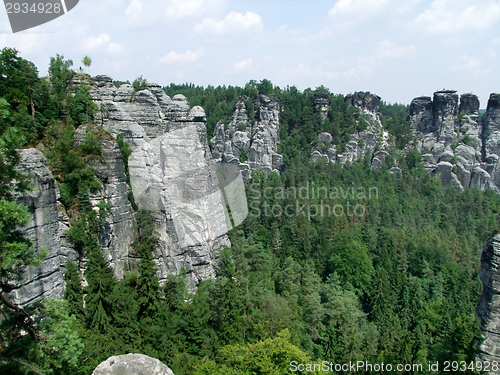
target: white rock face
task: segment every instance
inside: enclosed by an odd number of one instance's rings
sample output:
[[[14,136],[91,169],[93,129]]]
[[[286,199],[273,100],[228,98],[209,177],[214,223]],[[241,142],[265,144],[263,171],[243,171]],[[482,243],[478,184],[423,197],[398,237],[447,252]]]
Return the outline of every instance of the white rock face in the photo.
[[[229,229],[222,197],[214,167],[215,163],[208,148],[205,123],[206,115],[202,107],[190,108],[187,100],[182,94],[169,98],[158,85],[150,85],[147,89],[131,94],[129,85],[123,85],[118,89],[110,86],[111,78],[99,75],[91,94],[94,100],[102,110],[95,122],[116,137],[121,132],[133,151],[129,159],[129,169],[133,193],[138,207],[154,211],[161,238],[161,245],[154,257],[158,267],[160,280],[164,280],[169,274],[178,274],[184,266],[192,289],[203,279],[215,276],[218,254],[223,247],[231,245],[226,234]],[[117,258],[115,270],[119,276],[124,252],[128,258],[129,248],[125,250],[126,246],[109,252],[111,260]],[[138,260],[127,258],[131,265]]]

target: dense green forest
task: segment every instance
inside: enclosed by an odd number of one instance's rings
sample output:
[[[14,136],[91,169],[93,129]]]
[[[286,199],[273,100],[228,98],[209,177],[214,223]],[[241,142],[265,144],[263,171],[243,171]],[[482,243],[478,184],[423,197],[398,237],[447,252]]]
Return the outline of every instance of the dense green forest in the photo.
[[[275,95],[282,107],[279,151],[283,153],[286,166],[283,174],[254,172],[247,186],[250,214],[243,224],[229,232],[232,247],[221,252],[218,278],[201,282],[195,294],[188,292],[185,273],[170,276],[164,286],[159,283],[152,253],[159,241],[151,212],[137,210],[134,250],[141,258],[138,270],[127,272],[122,280],[116,279],[99,246],[99,229],[109,210],[104,202],[93,210],[87,195],[100,185],[87,161],[100,156],[99,140],[110,135],[95,127],[80,146],[72,148],[76,129],[83,124],[91,124],[95,107],[84,84],[73,84],[72,62],[59,55],[50,60],[50,77],[39,77],[36,66],[20,57],[16,51],[5,47],[0,54],[0,304],[2,312],[0,343],[0,372],[8,374],[90,374],[99,363],[113,355],[138,352],[160,359],[178,375],[237,375],[290,373],[290,360],[298,363],[366,361],[372,363],[412,364],[449,360],[472,361],[479,341],[479,322],[475,311],[483,288],[478,276],[480,254],[488,239],[497,231],[500,196],[493,191],[443,189],[439,178],[429,175],[419,163],[417,154],[402,151],[411,136],[406,105],[381,104],[382,123],[393,137],[395,146],[385,165],[377,171],[370,167],[370,155],[352,165],[309,163],[310,152],[319,132],[329,131],[339,148],[366,125],[358,112],[344,101],[344,95],[329,94],[332,107],[324,121],[314,107],[314,95],[318,90],[275,87],[269,80],[249,82],[245,87],[204,87],[172,84],[164,88],[167,95],[184,94],[192,105],[202,105],[206,111],[209,138],[218,121],[228,122],[238,97],[253,98],[260,94]],[[16,194],[27,190],[26,177],[16,172],[17,148],[32,147],[40,142],[56,179],[65,208],[74,212],[69,235],[89,264],[84,272],[87,285],[84,289],[76,265],[67,263],[65,277],[67,287],[64,301],[49,300],[27,312],[8,302],[9,280],[15,280],[27,264],[36,264],[44,254],[34,254],[19,230],[30,217],[25,207],[16,203]],[[318,208],[341,206],[345,214],[318,215]],[[301,206],[295,215],[282,215],[276,207]],[[400,176],[389,173],[395,159],[403,170]],[[118,140],[125,160],[131,154],[126,142]],[[289,193],[294,188],[315,192],[299,196]],[[145,84],[142,78],[133,84]],[[76,75],[83,82],[86,75]]]

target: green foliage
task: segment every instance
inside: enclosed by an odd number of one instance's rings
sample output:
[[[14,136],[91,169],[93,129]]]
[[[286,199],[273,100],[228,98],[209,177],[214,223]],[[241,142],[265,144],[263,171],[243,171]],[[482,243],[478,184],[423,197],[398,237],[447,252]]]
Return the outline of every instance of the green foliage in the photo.
[[[141,76],[140,76],[133,81],[132,85],[135,92],[143,90],[147,88],[148,86],[148,81],[144,78]]]
[[[31,250],[31,242],[23,237],[19,229],[28,223],[30,216],[27,210],[26,206],[20,205],[13,201],[4,198],[0,200],[0,282],[1,292],[8,291],[10,283],[16,281],[21,275],[26,265],[33,263],[35,259],[35,255]]]
[[[156,232],[154,218],[151,212],[145,210],[141,210],[137,212],[136,218],[138,235],[133,243],[134,251],[141,257],[139,265],[140,276],[137,280],[137,291],[139,296],[138,301],[139,308],[138,315],[138,319],[148,318],[152,318],[156,315],[159,308],[159,281],[157,275],[157,268],[153,259],[153,252],[158,245],[159,237]]]
[[[67,310],[69,314],[77,317],[81,317],[84,311],[83,306],[83,289],[81,283],[83,282],[80,278],[78,268],[74,262],[68,261],[66,264],[66,270],[64,274],[64,280],[66,285],[64,294],[64,298],[68,303]]]
[[[291,342],[291,333],[287,330],[279,332],[275,339],[270,338],[253,344],[243,344],[229,345],[221,349],[221,359],[219,364],[211,360],[199,364],[194,374],[199,375],[242,375],[263,374],[278,375],[288,371],[291,367],[290,362],[292,360],[299,364],[315,363],[319,365],[322,361],[313,361],[310,357]],[[309,373],[314,374],[320,373],[318,366],[315,370],[293,371],[299,374]]]
[[[470,145],[471,139],[470,141],[470,137],[467,133],[463,138],[462,141],[464,144],[469,145]]]
[[[63,103],[66,98],[70,83],[70,80],[74,73],[71,67],[73,64],[72,60],[64,60],[64,56],[57,54],[55,58],[53,57],[51,58],[49,68],[49,75],[52,92],[54,93],[57,105],[58,117],[62,117],[64,108]]]
[[[128,81],[123,81],[116,80],[112,82],[114,83],[112,84],[116,85],[114,86],[118,88],[123,84],[129,84],[131,83],[127,80]]]
[[[240,157],[239,158],[240,162],[244,163],[246,162],[248,158],[248,154],[246,149],[242,149],[240,153]]]
[[[395,137],[395,141],[397,149],[403,149],[408,143],[412,135],[412,130],[409,124],[409,106],[397,103],[393,104],[389,104],[382,101],[379,110],[381,114],[381,120],[384,127],[389,133]]]
[[[116,141],[118,145],[124,162],[126,174],[128,177],[128,160],[132,152],[128,144],[124,139],[124,135],[122,134],[118,134],[116,138]]]
[[[97,106],[91,99],[89,95],[89,90],[88,86],[84,85],[75,85],[72,90],[72,94],[67,97],[66,111],[67,111],[74,124],[77,126],[84,124],[91,124],[93,121],[93,117],[97,110]]]
[[[86,56],[82,59],[82,63],[83,63],[85,67],[89,68],[91,66],[92,62],[91,58],[87,56]]]
[[[38,341],[31,351],[30,355],[33,359],[33,363],[37,364],[46,374],[65,374],[74,373],[78,370],[84,346],[78,332],[78,317],[69,314],[69,306],[67,301],[61,300],[48,299],[44,301],[44,308],[39,316],[39,334],[42,339]]]

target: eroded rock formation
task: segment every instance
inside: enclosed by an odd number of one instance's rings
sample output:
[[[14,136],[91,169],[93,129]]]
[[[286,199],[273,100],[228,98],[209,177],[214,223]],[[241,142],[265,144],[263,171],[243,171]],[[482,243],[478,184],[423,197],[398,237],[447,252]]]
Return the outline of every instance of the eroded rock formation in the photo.
[[[251,169],[268,172],[281,170],[283,166],[283,156],[277,153],[277,147],[279,140],[279,116],[280,108],[276,98],[260,94],[253,103],[257,113],[255,120],[249,119],[245,102],[245,98],[240,98],[236,104],[236,109],[231,120],[227,126],[221,122],[217,123],[211,143],[212,154],[215,159],[224,163],[231,163],[239,165],[244,177],[249,177]]]
[[[425,167],[429,172],[440,174],[444,184],[462,188],[467,187],[485,189],[497,189],[500,185],[500,175],[497,183],[493,177],[497,168],[499,151],[496,141],[497,135],[497,123],[500,116],[500,111],[496,106],[496,94],[492,94],[488,106],[487,113],[481,122],[479,118],[479,101],[476,95],[470,94],[464,94],[459,98],[455,90],[443,90],[435,93],[432,100],[428,97],[419,97],[414,99],[410,106],[410,124],[414,131],[415,139],[412,147],[420,151]]]
[[[366,129],[354,134],[350,134],[350,139],[342,153],[338,153],[336,145],[332,145],[332,138],[330,133],[321,133],[318,137],[319,141],[319,145],[314,148],[311,155],[310,160],[315,162],[321,159],[327,163],[332,162],[338,162],[343,165],[353,163],[361,159],[369,152],[371,156],[371,163],[374,168],[379,168],[387,157],[388,153],[388,140],[389,136],[388,132],[384,130],[380,118],[379,109],[381,98],[369,92],[357,92],[346,96],[345,101],[359,110],[361,115],[357,121],[365,121]],[[323,111],[326,105],[323,97],[318,97],[318,104]]]

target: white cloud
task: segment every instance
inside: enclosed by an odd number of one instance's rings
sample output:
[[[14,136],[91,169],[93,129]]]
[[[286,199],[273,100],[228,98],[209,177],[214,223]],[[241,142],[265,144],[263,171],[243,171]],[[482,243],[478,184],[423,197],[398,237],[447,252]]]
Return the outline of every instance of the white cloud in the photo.
[[[110,35],[105,33],[102,33],[97,36],[92,36],[85,38],[83,42],[83,49],[90,52],[95,51],[105,51],[110,54],[115,55],[121,55],[125,53],[125,48],[121,45],[115,42],[111,42],[112,39]]]
[[[370,19],[375,18],[388,13],[403,13],[412,10],[416,4],[422,0],[407,0],[403,1],[397,0],[338,0],[330,11],[328,12],[328,16],[335,22],[335,26],[342,29],[345,29],[364,22]]]
[[[233,71],[237,73],[247,71],[251,69],[253,65],[253,59],[251,58],[237,62],[233,64]]]
[[[288,80],[293,77],[293,78],[313,80],[317,81],[321,81],[334,80],[342,76],[342,72],[313,68],[311,66],[300,63],[296,66],[291,68],[285,68],[281,70],[281,75]]]
[[[429,8],[419,15],[408,24],[409,28],[416,32],[422,32],[432,35],[450,35],[466,31],[486,29],[496,24],[500,21],[500,2],[493,0],[434,0]]]
[[[160,64],[190,63],[196,62],[199,58],[203,56],[204,52],[203,48],[199,47],[196,51],[188,50],[180,53],[175,51],[171,51],[160,59]]]
[[[84,39],[84,47],[85,49],[90,51],[98,49],[108,44],[111,40],[111,38],[109,34],[103,33],[95,37],[93,36]]]
[[[486,69],[482,67],[482,61],[476,57],[463,54],[465,55],[461,55],[456,64],[455,64],[449,68],[450,71],[456,73],[470,73],[476,76],[483,76],[491,73],[491,69]]]
[[[170,20],[177,20],[189,17],[201,17],[220,12],[226,7],[227,0],[138,0],[131,0],[125,11],[129,24],[136,26],[143,25],[150,25],[162,21],[166,18]]]
[[[230,12],[221,22],[211,18],[207,18],[195,27],[196,32],[200,34],[223,35],[229,35],[237,33],[239,34],[244,33],[257,33],[263,31],[263,23],[262,19],[258,14],[248,11],[244,15],[236,12]]]
[[[370,74],[373,68],[381,63],[406,57],[412,56],[416,54],[416,48],[413,44],[406,46],[400,46],[388,41],[382,41],[378,43],[376,52],[372,55],[358,59],[357,66],[353,69],[350,70],[350,76],[360,73]]]
[[[171,0],[167,1],[167,5],[165,13],[167,17],[172,18],[183,18],[193,16],[201,16],[210,12],[224,8],[227,2],[226,0]]]

